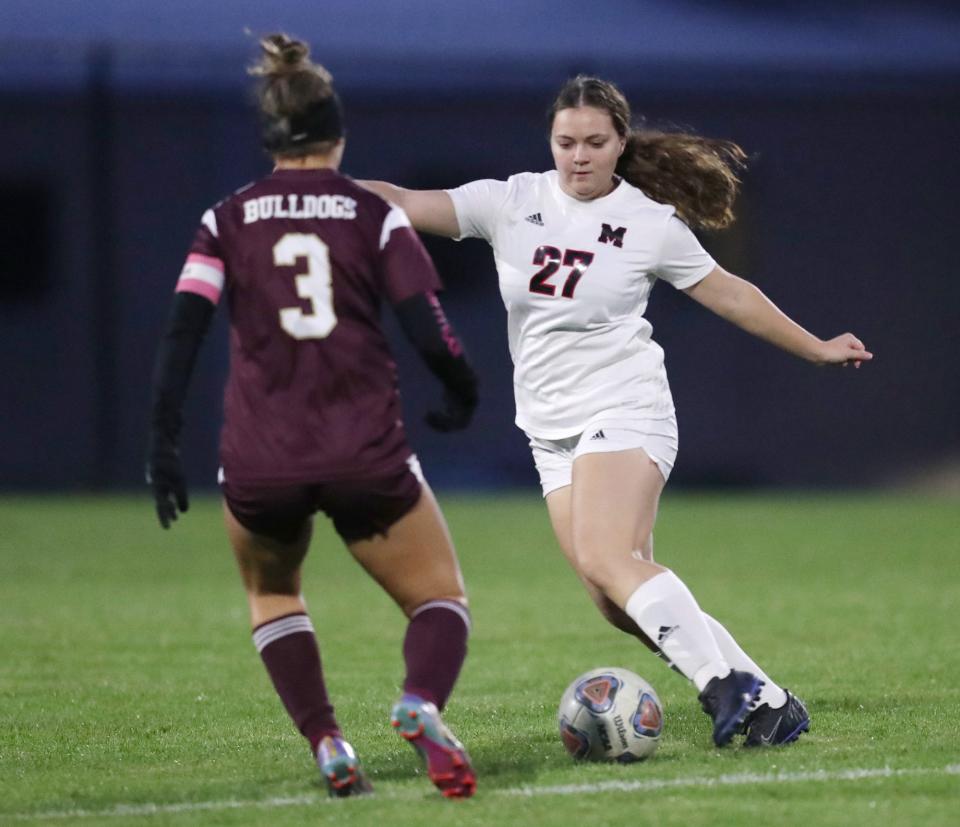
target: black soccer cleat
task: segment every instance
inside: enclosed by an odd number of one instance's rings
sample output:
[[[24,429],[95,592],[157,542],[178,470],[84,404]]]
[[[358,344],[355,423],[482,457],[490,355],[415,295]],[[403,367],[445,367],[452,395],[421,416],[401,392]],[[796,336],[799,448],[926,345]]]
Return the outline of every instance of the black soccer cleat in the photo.
[[[714,721],[713,739],[716,746],[721,747],[727,744],[743,723],[758,699],[763,681],[750,672],[732,670],[723,678],[713,677],[698,697],[703,709]]]
[[[800,699],[785,690],[787,697],[786,704],[773,710],[768,704],[763,704],[748,714],[745,720],[746,738],[743,746],[750,747],[785,745],[797,740],[801,733],[809,731],[810,719],[806,707]]]

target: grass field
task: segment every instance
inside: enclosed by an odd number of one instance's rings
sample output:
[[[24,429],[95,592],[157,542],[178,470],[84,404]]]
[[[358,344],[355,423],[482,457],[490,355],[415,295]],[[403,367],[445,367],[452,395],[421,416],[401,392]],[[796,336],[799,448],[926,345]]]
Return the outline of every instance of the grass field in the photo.
[[[0,824],[341,824],[345,825],[802,824],[960,825],[960,518],[960,502],[889,495],[735,496],[667,494],[657,526],[657,557],[684,577],[704,608],[722,620],[771,675],[806,699],[813,718],[812,732],[791,748],[767,750],[715,749],[692,687],[631,640],[603,624],[555,549],[540,499],[532,491],[517,496],[440,496],[460,552],[475,617],[469,657],[446,718],[472,751],[481,785],[471,801],[444,801],[419,771],[413,752],[391,732],[387,719],[401,674],[401,616],[350,559],[324,521],[306,564],[305,587],[342,726],[366,762],[378,795],[369,799],[327,800],[308,752],[284,714],[251,644],[244,600],[214,499],[200,499],[170,533],[156,526],[148,497],[3,497],[0,512]],[[665,705],[665,728],[660,750],[650,762],[630,766],[574,765],[562,749],[555,726],[555,706],[569,679],[595,665],[623,665],[651,680]]]

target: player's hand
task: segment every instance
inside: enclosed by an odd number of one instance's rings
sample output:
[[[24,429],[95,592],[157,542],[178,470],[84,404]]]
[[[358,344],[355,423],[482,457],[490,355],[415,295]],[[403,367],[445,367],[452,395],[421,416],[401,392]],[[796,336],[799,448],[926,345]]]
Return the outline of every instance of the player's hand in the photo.
[[[471,422],[477,403],[477,395],[465,396],[452,393],[448,390],[444,395],[444,405],[442,409],[429,411],[425,416],[425,420],[430,427],[439,432],[445,433],[465,429]]]
[[[186,484],[178,449],[175,444],[162,437],[152,437],[149,449],[146,472],[146,481],[152,487],[157,515],[161,526],[166,530],[176,520],[179,512],[186,512],[189,506]]]
[[[823,342],[818,355],[818,363],[823,365],[832,364],[838,364],[844,367],[851,365],[855,368],[859,368],[862,363],[872,360],[873,354],[866,349],[862,341],[850,333],[845,333],[830,340]]]

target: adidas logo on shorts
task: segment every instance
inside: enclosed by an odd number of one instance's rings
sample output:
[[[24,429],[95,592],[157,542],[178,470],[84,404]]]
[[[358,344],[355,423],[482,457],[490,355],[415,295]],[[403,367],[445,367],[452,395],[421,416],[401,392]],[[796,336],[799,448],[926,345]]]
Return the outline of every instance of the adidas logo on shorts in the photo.
[[[542,219],[541,214],[538,212],[524,218],[526,221],[539,226],[544,226],[544,223]]]
[[[602,440],[606,439],[605,435],[602,429],[599,430],[590,437],[590,441],[597,440]]]

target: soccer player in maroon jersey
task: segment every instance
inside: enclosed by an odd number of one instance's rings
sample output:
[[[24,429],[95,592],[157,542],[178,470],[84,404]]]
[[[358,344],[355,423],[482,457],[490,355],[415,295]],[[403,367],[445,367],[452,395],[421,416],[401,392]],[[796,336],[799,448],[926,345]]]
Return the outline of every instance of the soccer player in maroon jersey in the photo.
[[[431,779],[446,797],[471,796],[476,782],[468,754],[439,717],[464,662],[470,619],[458,562],[443,517],[405,437],[395,367],[378,317],[383,299],[391,304],[405,332],[445,388],[445,408],[426,417],[441,432],[467,427],[477,400],[475,375],[434,293],[441,286],[434,267],[403,211],[338,172],[344,148],[341,109],[328,71],[309,60],[307,45],[280,34],[261,40],[262,56],[251,72],[258,76],[263,142],[275,161],[273,173],[243,188],[205,212],[177,285],[172,313],[160,346],[155,373],[147,472],[164,529],[189,505],[178,449],[182,405],[196,356],[221,294],[226,297],[230,315],[230,371],[226,386],[220,452],[225,524],[249,599],[254,643],[291,718],[309,742],[331,794],[344,797],[371,789],[357,756],[341,732],[325,687],[314,630],[300,593],[301,565],[309,546],[314,512],[326,513],[356,559],[400,607],[409,621],[403,646],[406,669],[402,695],[393,709],[392,724],[423,756]]]

